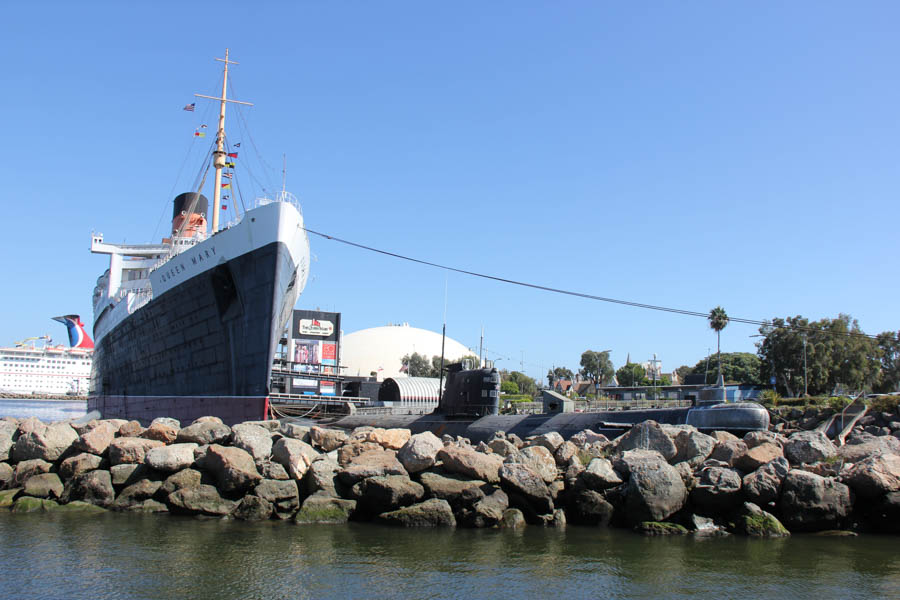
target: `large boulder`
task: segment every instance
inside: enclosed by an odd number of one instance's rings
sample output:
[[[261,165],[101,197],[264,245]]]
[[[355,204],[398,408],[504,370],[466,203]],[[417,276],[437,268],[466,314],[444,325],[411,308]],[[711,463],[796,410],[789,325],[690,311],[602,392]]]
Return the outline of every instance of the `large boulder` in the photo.
[[[263,479],[255,488],[254,494],[270,503],[276,515],[284,518],[288,518],[296,512],[300,506],[300,501],[297,481],[291,480],[271,480]]]
[[[623,484],[623,480],[613,468],[609,460],[602,458],[593,458],[586,468],[581,472],[579,476],[586,489],[598,492]]]
[[[772,443],[778,445],[779,447],[783,447],[785,439],[777,433],[770,431],[751,431],[744,435],[743,439],[749,450],[764,443]]]
[[[9,421],[0,421],[0,461],[5,461],[9,459],[10,451],[14,444],[18,428],[17,424]]]
[[[148,428],[140,434],[140,437],[160,441],[167,444],[172,443],[177,439],[179,429],[164,422],[159,422],[156,419]]]
[[[207,420],[203,421],[196,421],[190,426],[180,429],[176,438],[176,442],[181,443],[194,443],[201,445],[222,444],[227,442],[231,436],[231,429],[220,421]]]
[[[577,492],[571,499],[569,505],[570,517],[575,524],[607,526],[612,518],[614,511],[613,506],[606,500],[602,494],[592,490],[584,489]]]
[[[356,501],[336,498],[322,494],[314,494],[305,499],[299,511],[294,517],[295,523],[302,524],[316,523],[321,524],[331,524],[346,523],[356,510]]]
[[[260,521],[269,519],[273,512],[273,506],[270,502],[255,495],[250,494],[243,497],[230,515],[236,519],[248,521]]]
[[[195,487],[184,487],[168,495],[168,502],[172,511],[187,514],[203,514],[213,516],[224,516],[229,514],[237,507],[238,502],[222,498],[217,489],[211,485],[202,484]]]
[[[491,450],[494,453],[504,457],[518,453],[518,448],[508,440],[503,438],[496,438],[488,441],[488,446]]]
[[[14,469],[8,464],[4,462],[0,462],[0,490],[7,485],[7,483],[11,481],[14,475]]]
[[[68,423],[54,423],[42,428],[19,436],[11,450],[14,461],[18,462],[26,460],[37,459],[53,462],[59,459],[72,445],[78,439],[78,435]]]
[[[735,466],[746,473],[755,471],[764,465],[772,461],[783,457],[783,451],[781,446],[773,442],[768,441],[757,444],[737,459]]]
[[[837,449],[838,456],[845,461],[851,463],[856,463],[871,455],[882,453],[887,453],[900,454],[900,439],[890,436],[883,436],[881,437],[875,437],[858,444],[848,443]]]
[[[411,437],[411,432],[407,429],[388,429],[374,428],[365,433],[365,441],[376,443],[389,450],[398,450],[402,448]]]
[[[348,441],[348,436],[345,431],[336,429],[330,429],[314,426],[309,431],[310,442],[313,447],[325,452],[330,452],[339,448]]]
[[[530,442],[530,446],[541,446],[547,449],[552,455],[564,442],[564,438],[557,432],[549,432],[535,436]]]
[[[577,457],[580,448],[570,441],[566,441],[558,447],[553,453],[554,458],[558,467],[565,469],[565,468],[571,459]]]
[[[443,447],[441,440],[431,432],[425,432],[412,435],[399,451],[397,457],[408,473],[417,473],[431,467],[435,462],[437,454]]]
[[[303,486],[307,495],[322,493],[333,497],[337,497],[341,495],[338,491],[337,473],[341,468],[336,461],[326,457],[323,457],[311,463],[303,480]]]
[[[111,506],[112,510],[124,511],[147,512],[164,512],[165,506],[155,501],[149,504],[145,504],[147,500],[152,500],[153,496],[158,492],[162,485],[162,482],[147,479],[143,479],[128,486],[121,491]]]
[[[764,506],[777,500],[780,494],[782,483],[790,469],[787,459],[780,457],[770,462],[751,473],[746,474],[742,481],[742,490],[746,499],[759,506]]]
[[[595,443],[599,443],[603,445],[607,445],[611,443],[606,436],[588,429],[585,429],[573,435],[569,440],[577,446],[581,448],[588,446]]]
[[[112,441],[108,448],[110,465],[116,465],[126,463],[135,463],[139,464],[144,463],[147,452],[152,449],[164,446],[164,443],[159,441],[133,437],[119,437]]]
[[[213,475],[217,479],[218,487],[226,494],[243,492],[255,486],[262,478],[256,468],[255,462],[249,453],[239,448],[222,446],[214,443],[209,448],[206,457],[205,466]]]
[[[239,448],[249,453],[253,458],[256,463],[260,463],[269,458],[272,452],[273,443],[270,431],[260,426],[245,423],[235,425],[232,429],[232,446]]]
[[[738,439],[731,440],[725,439],[717,442],[709,456],[708,459],[719,461],[725,463],[730,466],[736,466],[748,450],[746,443]]]
[[[719,467],[706,467],[701,471],[697,482],[690,494],[692,502],[706,514],[722,514],[730,511],[741,503],[741,490],[742,480],[740,475],[735,469]]]
[[[98,421],[97,426],[82,433],[78,439],[73,443],[73,447],[79,451],[97,455],[102,455],[107,449],[116,436],[118,429],[115,424],[108,421]]]
[[[511,495],[523,498],[537,515],[553,513],[554,505],[550,491],[542,477],[526,465],[520,463],[502,464],[499,470],[499,476],[501,484],[504,490]]]
[[[482,494],[481,498],[472,504],[471,509],[464,509],[459,513],[458,524],[469,527],[482,528],[493,527],[499,524],[503,517],[504,512],[508,509],[509,503],[509,499],[506,493],[498,489],[493,489],[493,491],[486,495]]]
[[[615,443],[616,453],[623,453],[630,450],[654,450],[663,456],[669,462],[677,456],[677,449],[671,438],[667,435],[663,429],[656,421],[649,420],[637,424],[626,433],[617,439]]]
[[[312,427],[289,422],[284,422],[279,425],[278,433],[285,437],[302,441],[307,443],[311,440],[309,434]]]
[[[374,451],[379,452],[383,452],[384,448],[378,444],[374,443],[351,439],[348,443],[342,446],[337,452],[337,461],[342,466],[347,466],[356,457],[366,452]]]
[[[789,437],[784,447],[784,454],[791,465],[812,464],[827,460],[837,455],[837,450],[825,434],[819,431],[802,431],[793,434]]]
[[[782,485],[782,491],[778,504],[781,520],[790,530],[809,531],[840,528],[840,524],[851,513],[852,503],[850,488],[832,478],[827,478],[802,470],[794,469],[789,472]]]
[[[179,443],[170,445],[152,448],[145,454],[145,464],[154,469],[168,473],[179,471],[192,465],[194,461],[194,452],[199,446],[194,443]]]
[[[353,487],[353,493],[358,502],[358,508],[370,514],[377,514],[413,504],[421,500],[424,496],[424,489],[422,485],[413,481],[408,476],[392,475],[367,478],[361,481]]]
[[[445,526],[454,527],[456,522],[450,506],[446,501],[438,499],[431,499],[424,502],[379,515],[379,520],[383,523],[408,527],[428,527]]]
[[[675,437],[674,441],[677,451],[676,455],[672,463],[687,462],[694,467],[698,466],[709,457],[716,444],[716,440],[712,437],[695,430],[680,430]]]
[[[619,473],[623,480],[629,478],[633,468],[645,465],[651,468],[666,462],[665,458],[657,452],[652,450],[629,450],[613,457],[612,462],[613,468]]]
[[[434,472],[429,471],[420,474],[420,481],[425,489],[428,496],[446,500],[455,510],[467,504],[468,499],[472,497],[472,493],[466,493],[470,490],[479,490],[487,485],[483,480],[474,480],[457,474]]]
[[[549,483],[553,481],[557,478],[558,472],[555,458],[551,452],[544,445],[536,445],[523,448],[519,453],[507,457],[503,462],[508,464],[517,463],[524,464],[541,476],[545,483]]]
[[[283,437],[275,442],[272,449],[272,456],[274,461],[282,465],[285,469],[290,477],[297,480],[301,480],[306,473],[311,463],[319,457],[319,453],[308,444],[298,439],[287,437]]]
[[[144,431],[143,426],[136,420],[122,422],[117,431],[117,437],[139,437]]]
[[[371,450],[354,457],[345,467],[338,472],[338,478],[341,483],[347,486],[352,486],[365,478],[392,475],[398,475],[407,476],[408,474],[402,465],[397,459],[396,452],[376,446],[377,450]]]
[[[56,473],[45,473],[33,476],[26,481],[23,492],[25,495],[39,498],[56,499],[60,498],[64,490],[63,484]]]
[[[168,417],[157,417],[152,420],[150,426],[152,427],[155,425],[165,425],[165,426],[175,430],[176,432],[181,429],[181,424],[179,420],[174,418]]]
[[[632,462],[630,466],[630,477],[626,486],[625,518],[633,525],[646,521],[663,521],[681,509],[687,498],[687,492],[679,472],[662,458],[647,457],[642,460]]]
[[[36,475],[49,472],[52,467],[52,464],[41,459],[32,459],[19,462],[16,466],[12,479],[10,483],[10,487],[21,487],[30,478]]]
[[[180,489],[197,487],[206,482],[203,477],[203,473],[195,469],[185,469],[171,475],[163,481],[160,492],[163,496],[167,496]]]
[[[845,472],[842,477],[843,482],[847,484],[860,496],[866,498],[875,498],[888,493],[900,491],[900,455],[887,453],[882,453],[870,456],[856,463]]]
[[[85,472],[75,476],[67,482],[61,498],[64,503],[78,500],[106,508],[112,504],[115,498],[115,493],[109,471],[99,469]]]
[[[503,463],[503,457],[491,454],[482,454],[469,447],[447,446],[438,451],[437,458],[442,461],[445,470],[491,483],[496,483],[500,481],[499,471]]]
[[[80,473],[100,468],[103,461],[102,457],[87,453],[81,453],[62,460],[59,467],[59,475],[63,480],[67,480]]]

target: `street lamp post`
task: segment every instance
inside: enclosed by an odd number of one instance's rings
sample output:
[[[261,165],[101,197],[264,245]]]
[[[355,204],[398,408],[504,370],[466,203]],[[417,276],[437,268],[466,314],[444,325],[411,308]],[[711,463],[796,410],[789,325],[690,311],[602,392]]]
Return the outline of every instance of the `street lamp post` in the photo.
[[[804,377],[804,397],[808,396],[808,387],[807,364],[807,355],[806,351],[807,343],[807,334],[804,332],[802,336],[803,346]]]

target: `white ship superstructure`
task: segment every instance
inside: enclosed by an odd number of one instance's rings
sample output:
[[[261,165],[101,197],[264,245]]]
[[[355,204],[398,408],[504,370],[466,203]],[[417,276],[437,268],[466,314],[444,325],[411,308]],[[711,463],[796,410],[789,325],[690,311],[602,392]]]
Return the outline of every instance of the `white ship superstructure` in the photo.
[[[61,395],[87,395],[90,376],[93,350],[84,348],[67,348],[63,346],[47,346],[42,348],[33,346],[0,348],[0,391],[5,393],[29,395],[36,394]]]

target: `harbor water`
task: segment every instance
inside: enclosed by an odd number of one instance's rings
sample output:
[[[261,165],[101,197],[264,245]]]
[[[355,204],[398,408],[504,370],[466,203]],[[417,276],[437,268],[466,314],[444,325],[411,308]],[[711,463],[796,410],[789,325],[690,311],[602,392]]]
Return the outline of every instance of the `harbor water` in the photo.
[[[577,527],[560,531],[533,527],[522,530],[409,530],[366,524],[300,526],[272,521],[260,523],[130,514],[17,514],[0,511],[0,569],[4,574],[0,598],[148,598],[238,599],[263,598],[671,598],[900,598],[900,566],[895,537],[832,537],[798,536],[775,541],[733,537],[701,539],[690,537],[646,538],[628,531]]]
[[[44,400],[24,398],[0,398],[0,418],[8,416],[19,418],[36,417],[42,421],[47,422],[80,418],[86,414],[87,404],[85,399],[69,400]]]

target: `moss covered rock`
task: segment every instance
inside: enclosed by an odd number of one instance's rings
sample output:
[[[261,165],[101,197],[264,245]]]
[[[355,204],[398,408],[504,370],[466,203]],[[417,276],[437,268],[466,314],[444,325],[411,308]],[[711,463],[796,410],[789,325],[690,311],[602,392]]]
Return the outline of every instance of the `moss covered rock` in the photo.
[[[653,536],[676,535],[685,535],[689,532],[684,526],[677,524],[665,522],[646,521],[641,523],[636,527],[636,531],[644,535]]]
[[[333,524],[347,522],[356,508],[356,501],[336,498],[323,494],[314,494],[306,499],[294,519],[298,524],[321,523]]]

